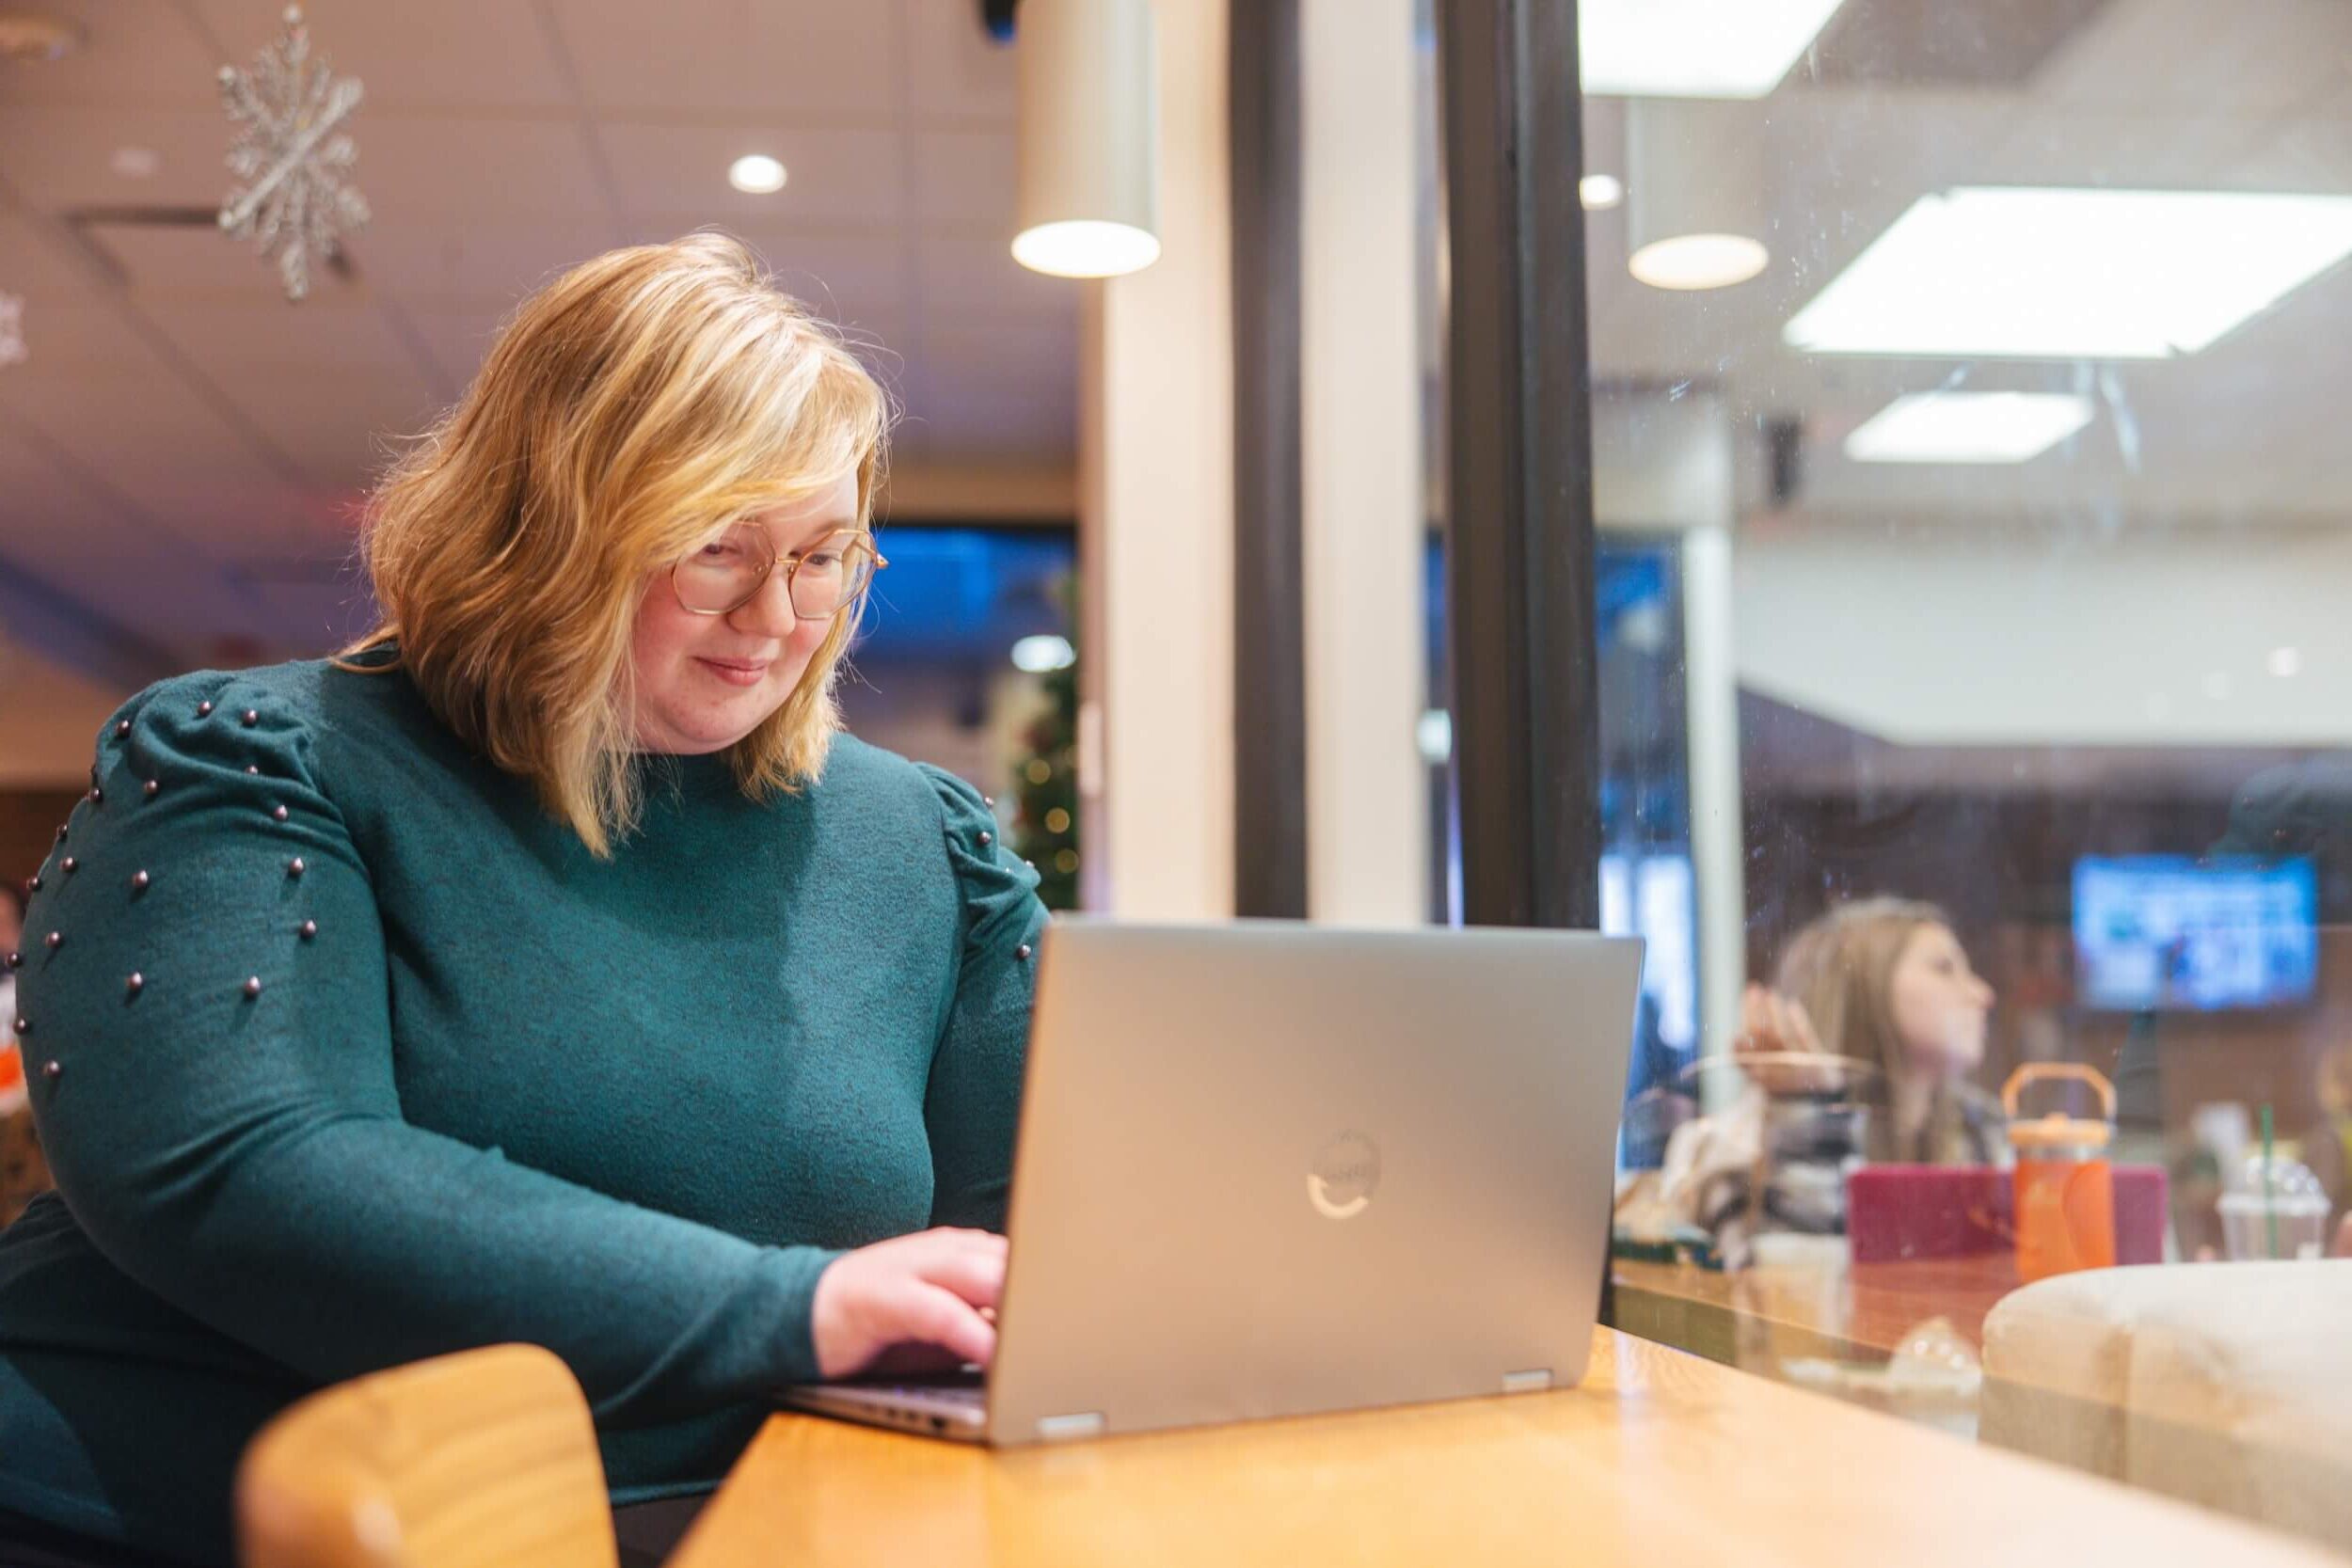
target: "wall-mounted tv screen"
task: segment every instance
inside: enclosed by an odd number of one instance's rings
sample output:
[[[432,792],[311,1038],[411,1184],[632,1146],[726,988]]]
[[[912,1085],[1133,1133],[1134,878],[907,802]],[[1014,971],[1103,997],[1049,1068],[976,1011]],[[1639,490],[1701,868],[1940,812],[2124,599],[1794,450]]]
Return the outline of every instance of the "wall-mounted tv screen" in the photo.
[[[2316,877],[2309,860],[2198,862],[2185,857],[2079,858],[2074,871],[2074,930],[2079,1000],[2090,1007],[2121,1010],[2220,1010],[2290,1006],[2309,1000],[2315,987],[2317,957]]]

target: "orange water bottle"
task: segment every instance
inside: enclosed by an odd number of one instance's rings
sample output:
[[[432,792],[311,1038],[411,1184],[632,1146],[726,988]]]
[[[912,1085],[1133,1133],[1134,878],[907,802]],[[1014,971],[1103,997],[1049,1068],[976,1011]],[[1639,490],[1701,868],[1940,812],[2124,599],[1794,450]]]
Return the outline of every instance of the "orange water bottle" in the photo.
[[[2018,1068],[2006,1082],[2002,1098],[2010,1122],[2008,1136],[2016,1152],[2013,1215],[2018,1273],[2025,1283],[2072,1271],[2114,1266],[2113,1177],[2106,1152],[2112,1139],[2116,1100],[2111,1084],[2097,1070],[2080,1064],[2034,1063]],[[2019,1118],[2020,1091],[2033,1081],[2069,1079],[2090,1084],[2102,1099],[2103,1119],[2074,1118],[2057,1111],[2032,1121]]]

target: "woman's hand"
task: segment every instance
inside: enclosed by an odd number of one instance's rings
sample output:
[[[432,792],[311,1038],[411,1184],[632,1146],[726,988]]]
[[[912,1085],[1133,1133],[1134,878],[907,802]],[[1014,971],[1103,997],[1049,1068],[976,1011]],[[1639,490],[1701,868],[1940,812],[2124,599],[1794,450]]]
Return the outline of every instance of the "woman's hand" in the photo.
[[[1733,1043],[1733,1054],[1754,1081],[1770,1094],[1796,1094],[1832,1090],[1840,1085],[1846,1064],[1825,1050],[1804,1006],[1793,999],[1759,986],[1749,985],[1742,997],[1740,1032]],[[1820,1066],[1789,1057],[1820,1056]]]
[[[820,1377],[844,1378],[886,1366],[893,1370],[944,1370],[969,1363],[985,1366],[993,1356],[996,1338],[993,1320],[1006,1272],[1006,1238],[979,1230],[937,1228],[870,1244],[839,1257],[819,1275],[812,1306],[812,1336]]]

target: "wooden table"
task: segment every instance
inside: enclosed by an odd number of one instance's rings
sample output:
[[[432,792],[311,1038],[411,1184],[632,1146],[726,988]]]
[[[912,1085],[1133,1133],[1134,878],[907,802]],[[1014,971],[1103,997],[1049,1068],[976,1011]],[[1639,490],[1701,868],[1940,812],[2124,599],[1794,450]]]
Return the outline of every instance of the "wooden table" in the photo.
[[[1914,1328],[1936,1316],[1948,1319],[1969,1343],[1981,1348],[1981,1323],[1994,1306],[2020,1284],[2012,1253],[2001,1252],[1962,1258],[1823,1268],[1805,1264],[1767,1264],[1732,1274],[1683,1265],[1619,1260],[1613,1265],[1617,1326],[1733,1365],[1750,1365],[1761,1338],[1778,1354],[1883,1361]]]
[[[2317,1548],[2122,1487],[1965,1444],[1602,1329],[1584,1385],[1561,1392],[1139,1436],[999,1453],[789,1414],[771,1418],[672,1560],[672,1567],[1054,1568],[1101,1565],[1550,1563],[1665,1568],[1784,1563],[1795,1568],[2015,1568],[2344,1566]]]

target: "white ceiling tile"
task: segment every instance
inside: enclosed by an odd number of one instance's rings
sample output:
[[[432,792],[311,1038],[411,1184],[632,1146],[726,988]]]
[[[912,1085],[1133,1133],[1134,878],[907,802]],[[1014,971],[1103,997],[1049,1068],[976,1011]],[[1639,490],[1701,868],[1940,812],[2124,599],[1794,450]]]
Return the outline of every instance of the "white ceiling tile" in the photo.
[[[372,300],[316,293],[301,304],[290,306],[280,298],[257,301],[141,299],[148,318],[200,369],[211,375],[229,371],[288,373],[335,374],[355,381],[414,376],[416,368],[383,309]]]
[[[1008,245],[1017,230],[1018,186],[1018,148],[1015,135],[1009,129],[926,130],[914,134],[916,207],[927,237],[962,233]]]
[[[733,230],[755,251],[782,287],[830,322],[867,337],[879,335],[887,340],[902,338],[908,322],[908,281],[903,245],[894,237],[810,233],[787,228],[751,227]]]
[[[251,242],[233,238],[215,227],[90,223],[82,229],[88,244],[119,265],[135,298],[198,300],[252,311],[269,304],[292,313],[285,318],[290,329],[314,301],[334,309],[348,304],[358,289],[315,260],[310,270],[311,296],[299,304],[287,302],[277,261],[262,257]]]
[[[87,297],[93,278],[85,261],[65,249],[72,241],[5,208],[0,208],[0,290],[27,297],[36,303],[61,303]]]
[[[705,225],[785,224],[867,229],[894,228],[906,218],[904,138],[888,128],[663,125],[608,119],[600,129],[623,203],[639,227],[672,235]],[[754,151],[776,157],[788,170],[786,187],[771,195],[754,196],[734,191],[726,178],[735,158]]]
[[[798,123],[834,116],[884,124],[895,114],[898,6],[885,0],[825,3],[821,0],[672,0],[659,8],[571,1],[556,8],[560,29],[590,103],[615,112],[788,117]]]
[[[933,123],[942,119],[992,120],[1009,125],[1017,112],[1017,87],[1013,48],[991,40],[982,27],[976,0],[912,0],[909,46],[913,89],[910,102],[918,123]]]
[[[522,217],[583,218],[604,213],[604,200],[577,122],[567,116],[526,119],[467,115],[397,115],[376,114],[356,134],[360,150],[356,182],[373,209],[371,230],[457,216],[502,221]]]
[[[122,0],[42,0],[37,9],[78,23],[85,34],[82,47],[60,61],[0,63],[0,89],[10,103],[46,103],[146,105],[175,100],[196,108],[218,103],[218,89],[214,74],[220,62],[177,6],[153,3],[124,4]]]
[[[501,316],[517,301],[559,274],[614,246],[619,234],[598,211],[532,221],[495,216],[462,220],[447,215],[375,225],[351,242],[350,251],[361,277],[405,303],[440,309],[462,308],[464,313]]]
[[[224,163],[232,130],[217,107],[39,103],[0,95],[0,172],[24,198],[51,214],[82,207],[137,204],[218,207],[233,182]],[[116,150],[132,145],[156,152],[161,161],[158,172],[149,179],[130,179],[113,172],[108,162]],[[364,174],[366,143],[361,141],[362,169]]]
[[[97,374],[114,374],[130,379],[166,374],[166,367],[148,344],[126,324],[119,306],[87,293],[70,301],[36,297],[27,301],[23,324],[28,358],[15,365],[0,367],[0,400],[11,395],[38,401],[59,385]]]
[[[920,305],[926,320],[951,325],[991,321],[1023,323],[1041,319],[1060,325],[1074,324],[1086,283],[1043,276],[1022,266],[1010,255],[1009,240],[924,237],[919,245],[917,278]]]
[[[370,104],[401,109],[546,108],[565,104],[568,89],[540,35],[535,7],[512,0],[400,0],[395,6],[377,0],[304,0],[312,49],[325,56],[337,75],[358,76],[364,87],[362,117]],[[279,34],[277,8],[245,0],[196,0],[197,10],[237,65],[243,66]]]
[[[362,375],[341,375],[322,367],[288,371],[246,363],[215,368],[214,377],[232,403],[280,449],[294,455],[310,476],[328,489],[365,488],[408,438],[422,433],[441,411],[441,401],[414,371],[389,363]]]

